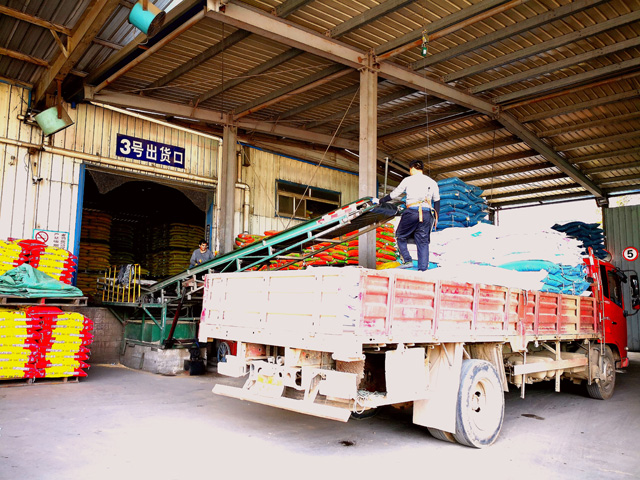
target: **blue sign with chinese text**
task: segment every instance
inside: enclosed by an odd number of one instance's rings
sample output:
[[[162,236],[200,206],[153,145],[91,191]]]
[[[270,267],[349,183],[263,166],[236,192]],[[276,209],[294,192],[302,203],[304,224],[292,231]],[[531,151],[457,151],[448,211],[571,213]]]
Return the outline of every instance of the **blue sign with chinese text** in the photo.
[[[162,165],[180,168],[185,168],[185,148],[174,146],[152,141],[120,134],[117,134],[117,140],[116,155],[136,160],[141,160]]]

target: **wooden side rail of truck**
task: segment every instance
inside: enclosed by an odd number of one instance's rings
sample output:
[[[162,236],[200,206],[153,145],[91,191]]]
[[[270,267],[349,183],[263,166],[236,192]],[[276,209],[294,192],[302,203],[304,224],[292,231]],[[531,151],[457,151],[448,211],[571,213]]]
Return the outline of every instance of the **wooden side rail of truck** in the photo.
[[[605,399],[613,394],[616,363],[628,362],[625,349],[605,340],[599,287],[594,296],[574,296],[506,288],[499,286],[425,280],[423,273],[404,270],[373,270],[356,267],[337,268],[321,267],[298,271],[249,272],[207,275],[199,337],[201,341],[233,342],[234,350],[218,363],[219,374],[248,377],[242,389],[216,384],[214,393],[341,421],[383,405],[413,402],[413,423],[427,427],[436,438],[479,448],[492,444],[499,436],[504,414],[504,393],[512,383],[524,393],[526,384],[553,379],[558,392],[561,378],[587,383],[590,396]],[[601,281],[594,267],[595,284]]]

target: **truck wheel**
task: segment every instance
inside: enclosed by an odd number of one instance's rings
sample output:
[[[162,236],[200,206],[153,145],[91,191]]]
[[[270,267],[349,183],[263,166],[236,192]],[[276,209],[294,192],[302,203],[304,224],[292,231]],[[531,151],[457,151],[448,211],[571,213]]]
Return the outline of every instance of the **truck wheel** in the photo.
[[[472,359],[463,361],[460,380],[456,414],[456,432],[453,436],[458,443],[472,447],[481,448],[488,446],[494,443],[498,437],[504,419],[504,396],[500,378],[496,370],[492,364],[483,360]]]
[[[449,442],[453,443],[457,443],[453,433],[447,432],[446,432],[442,430],[433,428],[428,428],[429,433],[435,438],[440,440]]]
[[[615,360],[612,352],[609,346],[606,346],[604,350],[603,367],[603,372],[601,372],[601,380],[592,382],[591,385],[587,385],[587,391],[590,397],[596,399],[605,400],[611,398],[613,394],[615,385]]]

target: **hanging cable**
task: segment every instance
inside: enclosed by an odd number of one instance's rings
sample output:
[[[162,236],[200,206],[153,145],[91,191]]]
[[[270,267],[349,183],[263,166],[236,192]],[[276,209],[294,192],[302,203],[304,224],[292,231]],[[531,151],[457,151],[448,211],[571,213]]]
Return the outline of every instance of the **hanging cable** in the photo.
[[[318,164],[316,165],[303,193],[301,198],[297,205],[295,201],[293,203],[293,211],[292,215],[289,219],[285,228],[289,228],[289,226],[298,208],[304,199],[304,197],[309,189],[310,188],[310,184],[313,180],[319,168],[322,164],[338,133],[356,97],[359,93],[359,87],[354,94],[349,104],[346,109],[344,114],[339,123],[331,138],[329,144],[325,150]]]

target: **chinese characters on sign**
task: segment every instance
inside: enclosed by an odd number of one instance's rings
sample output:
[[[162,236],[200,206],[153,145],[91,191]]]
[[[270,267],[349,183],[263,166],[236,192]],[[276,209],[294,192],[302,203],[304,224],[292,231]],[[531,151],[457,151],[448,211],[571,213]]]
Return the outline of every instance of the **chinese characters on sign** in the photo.
[[[117,142],[116,155],[137,160],[141,160],[162,165],[180,168],[185,168],[185,148],[174,146],[129,136],[117,134]]]
[[[40,241],[44,242],[46,245],[66,250],[68,250],[68,240],[69,232],[61,231],[40,230],[34,229],[33,232],[33,238]]]

